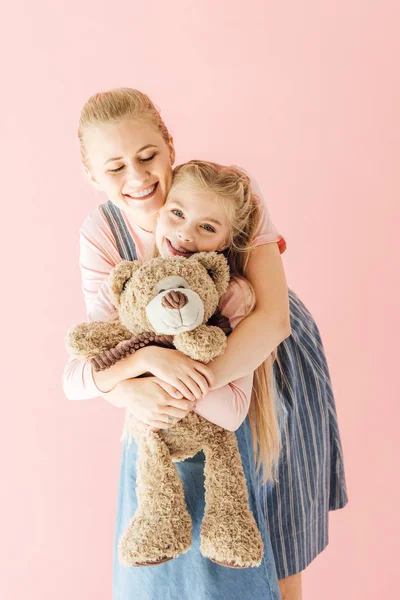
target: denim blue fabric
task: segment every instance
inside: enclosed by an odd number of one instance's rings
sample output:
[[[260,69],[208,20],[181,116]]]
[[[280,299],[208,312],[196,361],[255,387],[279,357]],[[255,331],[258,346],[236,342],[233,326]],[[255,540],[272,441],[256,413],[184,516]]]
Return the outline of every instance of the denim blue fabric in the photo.
[[[113,585],[113,600],[262,600],[280,600],[280,595],[274,559],[263,511],[261,506],[257,487],[250,426],[247,418],[236,433],[249,493],[249,503],[262,535],[264,546],[264,555],[260,567],[244,569],[234,569],[220,566],[203,557],[199,550],[201,521],[204,513],[204,456],[201,451],[195,457],[176,464],[183,482],[186,502],[193,524],[192,533],[193,543],[189,551],[173,560],[153,567],[124,567],[119,563],[117,546],[119,538],[128,525],[137,507],[137,500],[135,491],[137,446],[134,440],[129,447],[125,442],[123,448],[117,509],[117,517],[114,554]]]

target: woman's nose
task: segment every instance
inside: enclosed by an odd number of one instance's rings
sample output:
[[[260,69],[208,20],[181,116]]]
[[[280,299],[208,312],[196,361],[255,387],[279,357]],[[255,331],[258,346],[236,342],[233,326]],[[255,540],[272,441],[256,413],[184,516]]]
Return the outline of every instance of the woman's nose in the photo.
[[[136,166],[129,166],[127,173],[127,178],[129,182],[136,185],[136,186],[140,185],[146,181],[149,177],[149,173],[147,172],[145,168]]]

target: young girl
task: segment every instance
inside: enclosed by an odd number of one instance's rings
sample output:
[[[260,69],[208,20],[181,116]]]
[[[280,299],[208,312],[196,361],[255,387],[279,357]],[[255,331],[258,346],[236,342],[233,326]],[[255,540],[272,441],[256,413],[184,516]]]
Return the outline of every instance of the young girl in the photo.
[[[251,418],[242,425],[246,417],[252,392],[253,375],[249,374],[203,396],[190,408],[218,425],[234,430],[239,428],[238,437],[253,510],[266,546],[266,554],[260,567],[252,570],[225,569],[203,558],[199,552],[199,532],[204,511],[203,468],[205,458],[201,455],[178,467],[184,483],[187,504],[193,520],[193,547],[177,561],[163,565],[146,574],[145,569],[127,569],[120,566],[116,556],[114,568],[114,592],[117,598],[121,590],[135,589],[152,598],[177,597],[181,593],[183,597],[205,598],[214,597],[261,599],[278,597],[278,587],[262,509],[258,496],[257,476],[253,448],[256,449],[265,477],[270,477],[278,461],[279,449],[279,429],[273,395],[268,391],[266,369],[271,365],[269,361],[258,369],[259,377],[255,385]],[[226,251],[232,274],[232,282],[221,304],[221,312],[229,318],[233,329],[254,304],[251,290],[243,279],[246,261],[259,220],[258,200],[251,191],[249,178],[237,169],[224,167],[210,163],[194,161],[177,168],[166,202],[160,211],[155,233],[158,253],[162,256],[188,256],[201,251]],[[116,542],[128,525],[137,506],[133,483],[136,469],[136,447],[126,446],[124,453],[118,508]],[[151,360],[145,365],[139,356],[138,364],[143,372],[151,369]],[[161,586],[165,578],[169,582],[168,591]],[[197,583],[193,584],[192,576],[187,576],[188,572],[196,574]],[[251,426],[253,426],[253,446],[251,442]],[[262,438],[258,436],[257,429],[263,432]]]
[[[262,202],[260,223],[249,254],[246,275],[254,290],[257,302],[255,310],[239,324],[229,338],[226,353],[208,365],[201,365],[174,351],[160,348],[144,349],[102,373],[93,374],[90,363],[69,360],[64,373],[64,391],[70,399],[95,397],[101,395],[116,406],[127,406],[138,419],[156,427],[167,427],[168,416],[182,418],[190,408],[190,399],[201,398],[212,388],[221,388],[228,382],[245,376],[259,366],[277,346],[282,372],[274,364],[274,378],[280,400],[287,410],[288,417],[283,430],[283,444],[277,483],[267,485],[267,520],[283,598],[298,599],[301,592],[300,573],[327,544],[328,511],[345,505],[347,501],[340,441],[329,374],[318,329],[310,314],[294,293],[289,289],[290,321],[289,327],[287,289],[280,254],[285,248],[285,243],[274,227]],[[164,203],[171,184],[174,149],[172,139],[159,113],[147,96],[135,90],[123,89],[99,94],[89,99],[82,111],[79,132],[84,166],[93,185],[106,193],[110,201],[90,214],[81,229],[81,268],[88,320],[113,318],[115,310],[110,300],[107,278],[111,269],[123,258],[143,257],[147,246],[152,245],[157,213]],[[140,369],[137,362],[140,355],[145,364],[151,363],[154,377],[133,379]],[[247,449],[247,441],[239,446]]]

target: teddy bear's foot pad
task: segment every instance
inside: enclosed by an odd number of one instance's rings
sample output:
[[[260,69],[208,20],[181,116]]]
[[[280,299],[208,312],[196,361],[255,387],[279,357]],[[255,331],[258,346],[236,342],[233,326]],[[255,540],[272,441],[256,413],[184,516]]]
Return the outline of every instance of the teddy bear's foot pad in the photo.
[[[137,567],[145,567],[156,566],[163,563],[173,560],[173,558],[171,557],[166,557],[162,559],[157,561],[151,562],[149,562],[135,563],[130,566]]]
[[[239,565],[235,563],[222,562],[214,558],[209,557],[209,560],[224,567],[242,569],[248,568],[250,567],[246,566]]]

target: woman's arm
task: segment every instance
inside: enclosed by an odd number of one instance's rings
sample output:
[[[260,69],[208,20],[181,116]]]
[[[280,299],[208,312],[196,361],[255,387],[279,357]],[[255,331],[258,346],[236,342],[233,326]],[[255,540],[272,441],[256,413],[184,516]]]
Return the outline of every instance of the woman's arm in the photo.
[[[127,379],[139,376],[147,371],[143,364],[142,358],[144,358],[142,353],[143,349],[119,361],[111,367],[103,371],[96,372],[93,368],[91,361],[89,360],[85,362],[79,359],[70,358],[65,367],[62,380],[62,388],[68,400],[84,400],[98,397],[107,394],[121,382]]]
[[[167,421],[169,415],[178,418],[184,418],[192,408],[206,419],[226,429],[234,431],[239,427],[246,417],[250,402],[252,386],[252,374],[217,389],[206,392],[196,403],[189,401],[171,385],[155,376],[142,379],[129,378],[129,374],[142,370],[139,352],[144,356],[146,350],[157,350],[157,348],[145,348],[104,371],[97,373],[99,375],[114,371],[110,379],[115,378],[113,388],[106,392],[98,388],[94,380],[90,360],[85,363],[77,359],[70,359],[65,369],[63,381],[64,391],[68,399],[73,400],[101,397],[114,406],[128,409],[136,418],[153,427],[162,428],[170,427]],[[128,368],[136,354],[139,356],[136,366]],[[186,357],[182,354],[176,364],[184,364]],[[181,354],[177,351],[158,348],[168,353]],[[169,374],[163,378],[170,378]]]
[[[225,385],[234,378],[240,378],[254,371],[291,332],[290,323],[288,290],[282,261],[277,243],[272,242],[258,246],[251,251],[246,276],[253,288],[256,296],[256,306],[254,311],[240,322],[228,339],[228,345],[223,355],[217,358],[209,364],[214,376],[214,388],[219,388]]]

